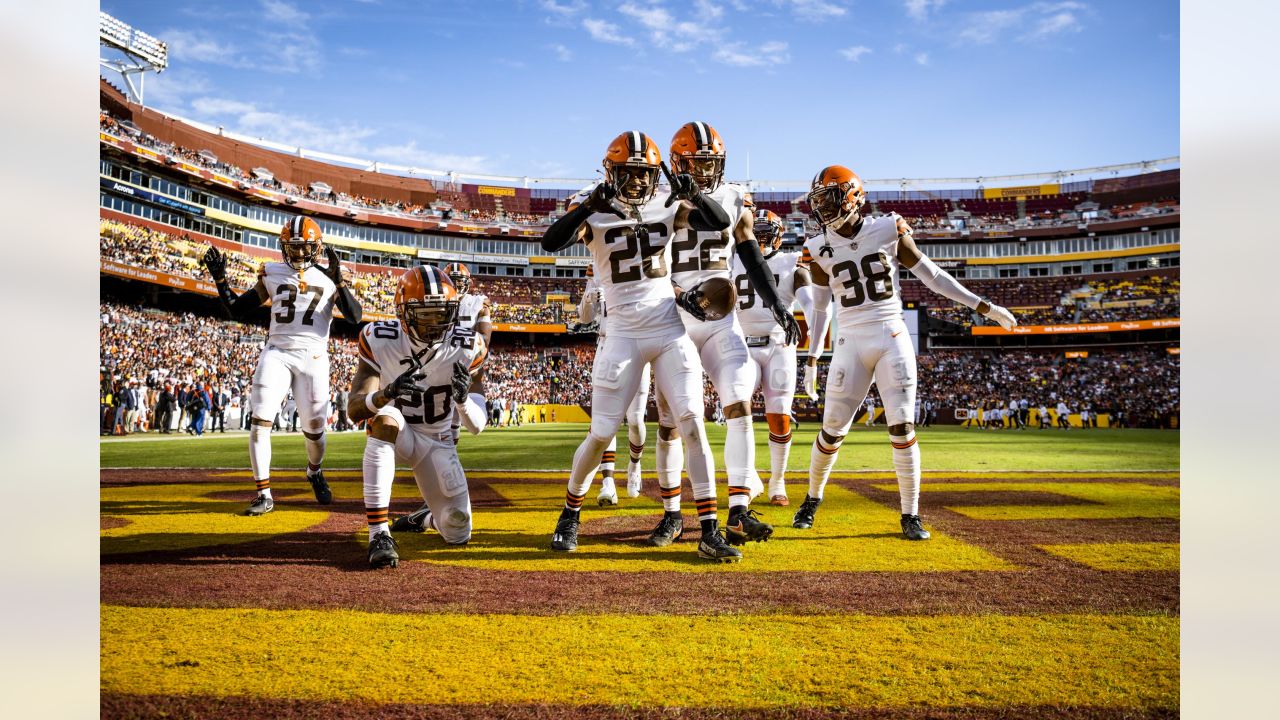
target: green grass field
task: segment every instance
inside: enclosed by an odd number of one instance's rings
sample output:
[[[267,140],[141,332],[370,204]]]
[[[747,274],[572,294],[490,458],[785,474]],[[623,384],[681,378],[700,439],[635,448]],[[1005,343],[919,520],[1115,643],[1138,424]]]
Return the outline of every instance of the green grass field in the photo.
[[[1152,430],[1018,430],[986,431],[953,427],[931,427],[918,430],[925,471],[1127,471],[1179,469],[1179,432]],[[574,451],[586,432],[586,424],[561,424],[489,429],[479,436],[464,436],[459,447],[465,468],[493,470],[565,470],[571,463]],[[161,440],[103,439],[99,461],[104,468],[133,467],[247,468],[247,435],[193,437],[177,436]],[[866,428],[855,424],[844,445],[835,469],[850,471],[891,469],[891,452],[884,427]],[[360,468],[364,445],[363,433],[329,433],[327,467],[336,468]],[[298,468],[306,461],[301,434],[277,433],[273,438],[273,467]],[[819,424],[807,423],[795,431],[788,470],[803,471],[809,466],[809,451]],[[707,429],[718,467],[722,468],[723,428],[709,423]],[[757,426],[757,467],[767,470],[769,454],[766,430]],[[649,425],[645,465],[652,470],[652,450],[657,426]],[[627,444],[625,429],[619,433],[619,457],[625,459]]]

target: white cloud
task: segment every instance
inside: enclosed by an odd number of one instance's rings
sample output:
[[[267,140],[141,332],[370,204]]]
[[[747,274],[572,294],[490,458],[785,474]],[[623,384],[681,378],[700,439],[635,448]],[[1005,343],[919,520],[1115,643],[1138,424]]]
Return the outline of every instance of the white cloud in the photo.
[[[586,8],[586,4],[581,0],[572,0],[562,3],[555,0],[543,0],[540,4],[546,11],[563,16],[568,16],[576,14]]]
[[[966,44],[982,45],[994,43],[1008,33],[1018,33],[1020,40],[1039,40],[1064,32],[1076,32],[1083,28],[1079,13],[1089,11],[1088,5],[1069,0],[1062,2],[1037,2],[1011,9],[970,13],[956,34],[956,38]]]
[[[847,12],[846,8],[839,4],[822,0],[791,0],[791,6],[794,13],[802,19],[813,21],[821,21],[836,17],[844,16]]]
[[[168,44],[169,50],[175,59],[188,62],[196,62],[226,65],[237,65],[239,52],[236,47],[228,43],[223,43],[212,37],[185,30],[169,29],[159,34]]]
[[[838,53],[846,59],[853,62],[858,62],[865,55],[873,52],[871,48],[864,46],[854,46],[839,50]]]
[[[630,46],[635,43],[631,38],[621,35],[619,25],[603,20],[594,18],[585,18],[582,23],[583,28],[587,30],[591,37],[600,42]]]
[[[662,5],[652,5],[642,6],[632,2],[628,2],[618,7],[618,12],[637,22],[650,31],[650,41],[657,47],[678,52],[691,51],[698,43],[717,42],[722,34],[719,30],[699,23],[686,20],[679,21]]]
[[[1035,39],[1068,31],[1078,32],[1082,26],[1077,17],[1072,12],[1063,11],[1041,19],[1027,37]]]
[[[721,46],[714,55],[715,60],[724,64],[740,67],[764,67],[784,64],[790,61],[788,44],[784,42],[772,41],[765,43],[757,48],[745,50],[741,42],[728,43]]]
[[[289,115],[236,99],[207,96],[192,101],[191,107],[198,120],[223,126],[232,131],[269,141],[311,150],[428,169],[482,172],[495,172],[493,160],[484,156],[437,152],[419,147],[415,141],[395,143],[377,142],[380,130],[354,123],[331,125],[306,117]]]
[[[904,7],[908,15],[917,20],[925,20],[931,12],[939,11],[948,0],[904,0]]]
[[[929,57],[928,53],[921,52],[914,55],[913,59],[918,65],[925,66],[929,64]]]
[[[723,8],[710,0],[696,0],[695,5],[700,16],[712,20],[720,18],[723,14]],[[742,10],[741,7],[736,9]]]
[[[555,44],[548,47],[555,53],[558,60],[562,62],[570,62],[573,57],[573,53],[569,48],[562,44]]]
[[[286,24],[291,23],[305,23],[309,18],[309,14],[282,0],[261,0],[266,20],[273,22]]]

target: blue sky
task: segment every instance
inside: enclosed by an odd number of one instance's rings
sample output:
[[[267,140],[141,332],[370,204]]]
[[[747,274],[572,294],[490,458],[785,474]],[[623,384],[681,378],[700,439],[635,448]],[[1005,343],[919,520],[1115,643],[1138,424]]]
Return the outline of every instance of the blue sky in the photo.
[[[591,177],[611,137],[633,127],[652,135],[664,152],[675,129],[694,118],[715,125],[727,143],[729,176],[756,179],[805,179],[825,164],[845,164],[869,178],[998,175],[1154,159],[1179,153],[1179,19],[1177,2],[952,0],[529,0],[506,2],[410,2],[406,0],[248,0],[241,2],[103,0],[102,9],[170,43],[170,69],[145,81],[149,106],[285,143],[373,160],[455,170],[552,177]]]

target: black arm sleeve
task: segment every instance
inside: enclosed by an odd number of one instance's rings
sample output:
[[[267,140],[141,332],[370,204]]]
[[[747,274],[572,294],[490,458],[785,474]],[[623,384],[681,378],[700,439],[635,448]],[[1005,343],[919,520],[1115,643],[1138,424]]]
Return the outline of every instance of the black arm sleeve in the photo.
[[[728,214],[720,204],[713,201],[700,191],[689,201],[697,208],[689,213],[689,224],[694,230],[722,231],[730,227],[731,219]]]
[[[584,202],[558,219],[545,233],[541,241],[542,248],[548,252],[558,252],[572,245],[576,241],[578,229],[593,212]]]
[[[360,324],[362,317],[362,308],[360,304],[356,299],[348,286],[344,285],[338,288],[335,303],[336,307],[343,315],[346,320],[353,324]]]
[[[753,290],[760,295],[763,303],[766,307],[771,307],[778,302],[775,280],[770,272],[757,243],[753,241],[744,241],[735,244],[735,251],[742,264]]]
[[[219,298],[225,311],[232,319],[239,320],[246,318],[263,303],[258,293],[256,285],[237,297],[225,280],[217,284]]]

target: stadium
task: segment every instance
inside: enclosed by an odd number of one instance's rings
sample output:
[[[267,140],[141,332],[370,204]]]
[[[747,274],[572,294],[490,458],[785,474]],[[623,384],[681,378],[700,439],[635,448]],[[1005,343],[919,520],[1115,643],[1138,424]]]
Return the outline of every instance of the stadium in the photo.
[[[934,293],[902,268],[902,307],[920,369],[915,421],[924,450],[922,514],[933,537],[927,544],[903,542],[894,520],[899,492],[885,442],[888,420],[875,388],[853,425],[827,490],[825,523],[807,532],[790,528],[791,508],[760,506],[777,532],[732,566],[695,562],[693,533],[664,549],[641,543],[663,508],[651,452],[642,450],[643,493],[600,508],[588,497],[577,554],[555,555],[546,548],[573,456],[590,423],[596,327],[579,317],[591,256],[583,244],[549,255],[539,241],[590,179],[473,175],[366,161],[252,137],[141,105],[134,89],[103,77],[99,84],[101,687],[102,717],[805,717],[1167,717],[1179,714],[1179,482],[1180,182],[1178,157],[1024,175],[868,181],[866,215],[904,217],[921,251],[979,295],[1011,310],[1019,323],[1010,331]],[[367,568],[361,483],[366,431],[345,412],[364,324],[396,318],[396,281],[407,268],[465,263],[491,311],[484,433],[457,443],[474,509],[474,535],[466,548],[443,545],[433,533],[399,535],[401,563],[393,571]],[[280,227],[299,215],[316,221],[364,308],[361,324],[335,318],[329,339],[331,393],[326,468],[335,500],[318,507],[303,471],[308,458],[292,397],[274,415],[275,512],[260,519],[240,516],[253,481],[246,455],[249,387],[270,320],[266,305],[242,322],[227,319],[202,259],[210,246],[223,252],[236,293],[252,288],[263,263],[281,260]],[[757,205],[783,219],[785,250],[820,232],[804,185],[743,179]],[[797,389],[787,492],[800,503],[825,403]],[[819,385],[824,387],[839,326],[822,338],[809,338],[806,314],[794,307],[802,354],[820,346]],[[704,418],[722,480],[723,407],[706,380]],[[411,473],[398,469],[391,514],[408,514],[421,504]],[[645,412],[649,438],[657,438],[658,407],[651,392]],[[759,430],[755,455],[764,473],[770,445]],[[764,427],[765,400],[757,391],[751,412]],[[214,406],[193,408],[187,400],[203,392]]]

